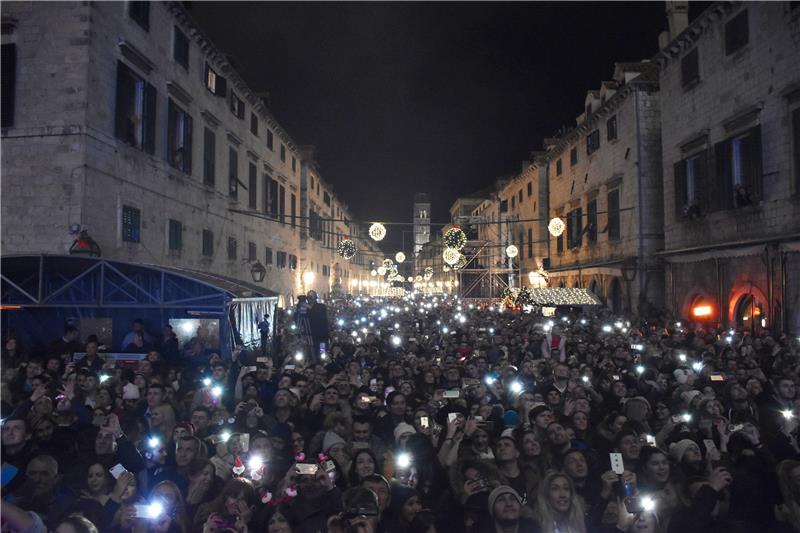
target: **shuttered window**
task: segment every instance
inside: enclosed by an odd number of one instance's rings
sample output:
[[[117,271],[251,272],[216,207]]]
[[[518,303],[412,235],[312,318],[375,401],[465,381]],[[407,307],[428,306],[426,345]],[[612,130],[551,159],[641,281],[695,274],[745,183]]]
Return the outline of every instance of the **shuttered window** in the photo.
[[[156,101],[156,89],[122,62],[118,62],[115,119],[115,136],[122,141],[151,155],[155,153]]]

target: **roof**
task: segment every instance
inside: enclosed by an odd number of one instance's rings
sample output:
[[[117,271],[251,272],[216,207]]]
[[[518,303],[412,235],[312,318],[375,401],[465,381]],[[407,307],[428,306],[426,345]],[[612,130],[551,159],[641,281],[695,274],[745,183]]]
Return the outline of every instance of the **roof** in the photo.
[[[590,290],[582,288],[531,288],[530,291],[532,299],[532,303],[535,305],[552,307],[563,306],[602,305],[599,299]]]
[[[273,291],[249,282],[245,282],[237,279],[206,272],[191,269],[145,264],[145,266],[176,273],[216,287],[225,291],[238,298],[267,297],[279,297],[278,293]]]

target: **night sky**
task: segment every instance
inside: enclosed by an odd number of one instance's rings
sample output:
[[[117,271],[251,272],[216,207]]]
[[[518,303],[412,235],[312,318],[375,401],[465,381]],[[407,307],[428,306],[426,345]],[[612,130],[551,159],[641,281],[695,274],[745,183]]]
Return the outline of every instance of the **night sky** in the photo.
[[[223,52],[227,53],[254,91],[269,91],[271,111],[298,144],[315,144],[322,175],[351,208],[352,217],[362,220],[411,221],[413,193],[428,192],[433,200],[433,221],[446,221],[454,198],[489,186],[497,177],[517,172],[532,150],[541,150],[543,137],[551,136],[562,126],[571,126],[582,110],[586,89],[598,89],[601,81],[611,79],[614,62],[635,61],[652,57],[657,50],[658,34],[667,26],[663,2],[623,3],[279,3],[193,2],[188,7],[205,32]],[[399,241],[396,230],[389,235]]]

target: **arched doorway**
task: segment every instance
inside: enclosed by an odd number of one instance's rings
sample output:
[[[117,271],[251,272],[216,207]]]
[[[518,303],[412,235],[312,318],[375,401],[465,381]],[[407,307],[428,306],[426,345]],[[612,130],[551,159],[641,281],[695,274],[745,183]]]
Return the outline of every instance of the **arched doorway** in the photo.
[[[593,294],[599,297],[601,296],[598,292],[598,287],[597,280],[593,279],[590,284],[589,289]]]
[[[565,288],[566,284],[565,285],[565,281],[561,280],[559,283],[559,288]]]
[[[621,285],[619,279],[615,277],[611,281],[609,289],[608,298],[608,304],[611,310],[615,313],[620,313],[622,310],[622,292]]]
[[[736,327],[755,334],[767,327],[766,305],[756,294],[751,293],[741,295],[736,303],[733,316]]]

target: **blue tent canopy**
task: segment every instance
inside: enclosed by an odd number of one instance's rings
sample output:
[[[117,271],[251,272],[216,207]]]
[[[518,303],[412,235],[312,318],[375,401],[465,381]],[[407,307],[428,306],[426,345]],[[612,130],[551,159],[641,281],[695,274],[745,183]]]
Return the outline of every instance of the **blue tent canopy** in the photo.
[[[255,336],[258,329],[240,320],[267,320],[271,331],[278,298],[276,293],[250,283],[196,270],[112,261],[100,258],[68,256],[33,255],[29,256],[5,256],[0,259],[0,293],[4,339],[12,332],[29,349],[59,338],[66,323],[80,324],[81,319],[111,319],[113,348],[119,348],[134,319],[141,317],[149,334],[160,337],[163,326],[173,319],[207,318],[219,320],[219,347],[222,353],[229,353],[232,343],[254,346],[261,340]]]

